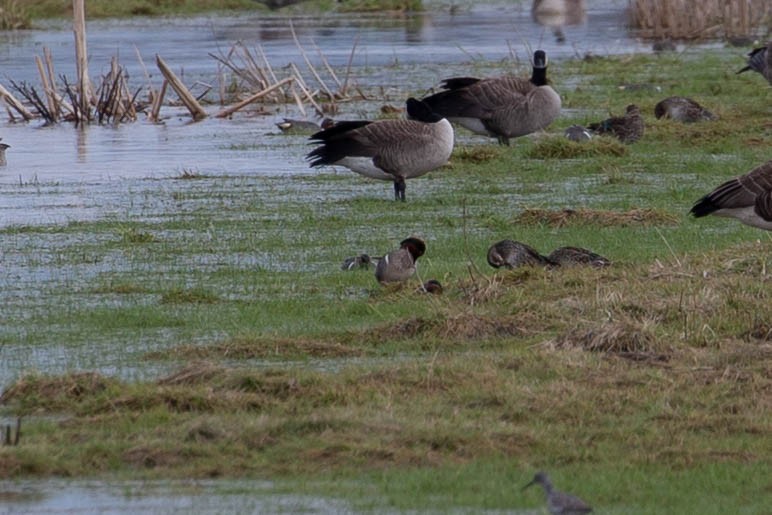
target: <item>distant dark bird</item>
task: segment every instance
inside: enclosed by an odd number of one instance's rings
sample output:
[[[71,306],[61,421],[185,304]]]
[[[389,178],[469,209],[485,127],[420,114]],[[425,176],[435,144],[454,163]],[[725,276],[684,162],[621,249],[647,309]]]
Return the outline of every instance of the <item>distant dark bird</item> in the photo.
[[[565,246],[557,248],[550,253],[546,258],[554,264],[561,266],[584,265],[589,265],[598,268],[608,266],[612,263],[606,258],[589,250],[579,247]]]
[[[739,74],[749,70],[756,71],[766,78],[768,82],[772,85],[772,41],[769,41],[765,47],[760,47],[753,50],[748,54],[749,58],[747,62],[747,65],[736,73]]]
[[[523,243],[507,239],[494,243],[489,249],[487,255],[487,260],[490,265],[495,268],[505,267],[511,269],[526,265],[535,266],[543,266],[555,264],[553,262],[539,253],[532,247]]]
[[[644,123],[638,107],[633,104],[627,106],[625,115],[620,117],[612,117],[597,123],[590,124],[588,128],[599,134],[612,134],[624,143],[632,143],[640,139],[644,133]]]
[[[564,130],[564,134],[569,140],[577,142],[588,141],[593,137],[588,130],[584,127],[580,125],[572,125]]]
[[[745,174],[725,182],[695,203],[690,212],[696,217],[701,217],[711,214],[719,216],[735,218],[747,225],[767,230],[772,230],[772,159]]]
[[[382,284],[401,282],[405,281],[414,275],[416,271],[416,261],[426,252],[426,245],[424,241],[415,237],[411,237],[401,241],[399,249],[390,252],[378,261],[375,272],[375,276],[377,281]]]
[[[435,279],[426,280],[418,290],[419,291],[424,293],[428,293],[432,294],[439,295],[443,293],[443,287],[439,281]]]
[[[407,111],[412,120],[340,121],[331,127],[311,135],[311,140],[322,144],[307,155],[311,167],[326,165],[341,165],[363,176],[384,181],[393,181],[395,199],[405,201],[406,179],[419,177],[447,163],[453,149],[454,139],[453,128],[446,119],[432,111],[428,105],[411,97],[407,102]]]
[[[346,258],[341,266],[341,270],[346,270],[348,271],[356,269],[364,269],[369,268],[372,263],[372,258],[368,254],[364,253],[357,256]]]
[[[546,127],[560,114],[561,98],[547,82],[547,70],[548,62],[546,54],[543,50],[537,50],[534,54],[532,75],[530,79],[509,76],[483,79],[465,77],[445,79],[442,84],[444,90],[423,99],[433,111],[477,134],[496,137],[501,144],[509,145],[509,139],[529,134]]]
[[[320,124],[313,121],[284,118],[282,122],[276,123],[276,126],[283,132],[293,134],[311,134],[317,132],[321,129],[326,129],[332,127],[335,122],[330,118],[324,117]]]
[[[655,115],[657,119],[663,118],[667,118],[686,123],[690,123],[707,120],[714,120],[718,118],[715,115],[690,98],[679,96],[671,96],[657,103],[654,110]]]
[[[546,473],[540,471],[534,477],[532,481],[523,487],[523,490],[535,484],[540,484],[544,490],[549,511],[553,515],[575,515],[584,514],[592,512],[592,508],[587,503],[575,496],[554,490],[552,483]]]
[[[7,161],[5,153],[6,149],[10,148],[10,145],[4,143],[0,143],[0,166],[5,166],[7,163]]]

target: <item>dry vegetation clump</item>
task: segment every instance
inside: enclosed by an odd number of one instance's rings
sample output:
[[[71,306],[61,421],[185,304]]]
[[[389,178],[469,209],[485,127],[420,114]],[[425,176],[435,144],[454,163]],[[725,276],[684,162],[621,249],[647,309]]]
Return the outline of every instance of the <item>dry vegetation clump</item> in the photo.
[[[613,354],[633,359],[647,359],[667,360],[666,356],[661,354],[662,348],[654,332],[657,322],[653,320],[635,320],[628,317],[624,317],[618,320],[607,322],[591,327],[574,327],[559,336],[551,343],[555,348],[562,349],[578,348],[586,351]]]
[[[525,331],[516,317],[498,317],[469,313],[462,313],[457,315],[441,316],[431,319],[416,317],[387,326],[378,328],[370,332],[368,336],[383,340],[400,339],[433,338],[447,340],[479,340],[496,337],[523,336]]]
[[[30,28],[31,24],[31,20],[29,15],[21,0],[2,0],[0,3],[0,30],[17,30]]]
[[[586,142],[574,142],[562,136],[555,136],[542,139],[527,151],[527,157],[534,159],[568,159],[586,157],[609,156],[622,156],[626,154],[628,150],[627,146],[614,138],[604,137],[598,137]]]
[[[477,164],[487,162],[498,157],[502,154],[502,150],[500,148],[490,145],[470,145],[468,146],[455,146],[451,158],[451,162],[456,162],[473,163]]]
[[[545,225],[551,227],[563,227],[581,225],[597,225],[603,227],[620,227],[666,225],[675,225],[679,224],[679,218],[669,213],[656,209],[633,209],[625,212],[591,209],[570,209],[552,210],[536,208],[528,208],[515,218],[516,224],[533,225]]]
[[[210,363],[204,362],[194,362],[171,374],[157,379],[157,384],[162,385],[190,385],[199,384],[203,382],[211,382],[214,378],[219,377],[225,374],[225,369]]]
[[[335,341],[328,341],[321,339],[297,338],[272,338],[239,336],[210,345],[181,345],[162,351],[155,351],[147,353],[142,357],[153,360],[170,359],[245,359],[302,357],[327,358],[361,356],[363,350]]]
[[[79,372],[53,377],[44,376],[32,374],[22,377],[0,395],[0,405],[22,400],[51,409],[55,409],[72,401],[104,391],[118,384],[114,379],[107,378],[96,372]]]

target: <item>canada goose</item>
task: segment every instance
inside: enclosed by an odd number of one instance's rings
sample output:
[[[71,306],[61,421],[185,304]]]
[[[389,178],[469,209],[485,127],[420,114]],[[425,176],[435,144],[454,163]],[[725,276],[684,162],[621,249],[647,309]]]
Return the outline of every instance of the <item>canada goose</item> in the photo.
[[[565,42],[565,35],[563,32],[563,27],[572,25],[583,24],[586,20],[586,4],[585,0],[534,0],[532,6],[531,12],[533,20],[543,26],[552,28],[557,42],[561,43]]]
[[[453,129],[448,121],[435,113],[423,102],[410,97],[407,101],[407,111],[412,120],[350,121],[341,121],[329,128],[313,134],[311,140],[322,144],[307,155],[311,167],[326,165],[341,165],[365,177],[394,182],[395,199],[405,201],[405,180],[421,176],[445,164],[451,155],[454,141]]]
[[[657,119],[663,118],[667,118],[686,123],[691,123],[706,120],[715,120],[717,117],[698,103],[690,98],[678,96],[671,96],[657,103],[654,110],[655,115]]]
[[[644,123],[639,109],[636,105],[632,104],[627,106],[625,115],[620,117],[612,117],[597,123],[590,124],[588,128],[599,134],[604,134],[609,133],[615,135],[621,142],[629,144],[638,140],[644,135]]]
[[[364,253],[357,256],[346,258],[341,266],[341,270],[345,270],[348,271],[356,269],[364,269],[369,268],[372,263],[373,259],[368,254]]]
[[[540,484],[544,491],[546,497],[548,509],[552,515],[563,514],[561,515],[574,514],[582,514],[589,513],[593,510],[587,503],[577,497],[570,494],[554,490],[553,486],[548,476],[545,472],[540,471],[536,473],[532,481],[523,487],[523,490],[535,484]]]
[[[598,268],[608,266],[612,263],[606,258],[589,250],[579,247],[565,246],[557,248],[550,253],[546,258],[554,264],[560,266],[585,265],[589,265]]]
[[[538,49],[534,54],[533,71],[530,79],[509,76],[505,77],[481,79],[464,77],[445,79],[442,86],[445,90],[422,99],[433,111],[466,128],[475,133],[498,138],[500,144],[509,144],[509,139],[529,134],[546,127],[559,115],[561,107],[561,98],[547,83],[547,57],[544,51]]]
[[[10,145],[4,143],[0,143],[0,166],[5,166],[7,163],[5,152],[7,148],[10,148]]]
[[[294,134],[311,134],[317,132],[321,129],[325,129],[333,126],[335,122],[330,118],[324,117],[320,124],[313,121],[284,118],[283,121],[275,124],[282,132]]]
[[[592,137],[590,133],[587,129],[580,125],[573,125],[565,129],[564,134],[569,140],[577,142],[587,141],[591,139]]]
[[[399,249],[390,252],[378,261],[375,272],[376,281],[383,284],[407,281],[416,271],[416,260],[426,252],[426,245],[424,241],[415,237],[411,237],[401,241]]]
[[[526,265],[534,266],[539,265],[543,266],[555,264],[539,253],[532,247],[523,243],[507,239],[494,243],[489,249],[487,255],[487,260],[490,266],[497,268],[504,267],[510,269]]]
[[[739,74],[749,70],[756,71],[766,78],[769,83],[772,84],[772,41],[769,41],[765,47],[760,47],[753,50],[748,54],[749,58],[746,66],[736,73]]]
[[[725,182],[696,202],[690,211],[697,218],[712,214],[719,216],[736,218],[747,225],[767,230],[772,230],[772,159],[745,174]]]

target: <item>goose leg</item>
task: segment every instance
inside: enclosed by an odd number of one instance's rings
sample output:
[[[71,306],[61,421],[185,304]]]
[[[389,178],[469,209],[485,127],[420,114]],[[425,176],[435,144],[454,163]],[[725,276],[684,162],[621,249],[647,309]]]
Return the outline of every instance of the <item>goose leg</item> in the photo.
[[[404,177],[397,177],[394,182],[395,200],[400,200],[404,202],[405,200],[405,194],[406,186]]]
[[[500,145],[510,146],[509,138],[505,136],[501,135],[500,134],[497,138]]]

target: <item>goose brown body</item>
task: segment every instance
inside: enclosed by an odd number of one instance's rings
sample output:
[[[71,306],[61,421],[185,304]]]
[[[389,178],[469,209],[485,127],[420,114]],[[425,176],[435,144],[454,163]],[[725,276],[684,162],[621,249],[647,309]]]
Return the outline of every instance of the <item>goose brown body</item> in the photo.
[[[480,79],[467,77],[452,78],[444,80],[442,86],[445,90],[423,99],[435,112],[475,133],[495,137],[503,144],[509,144],[509,139],[529,134],[546,127],[561,113],[561,98],[547,82],[547,58],[543,51],[539,50],[534,53],[533,75],[530,79],[510,76]]]
[[[690,212],[696,217],[702,217],[710,214],[727,217],[733,217],[748,225],[767,230],[772,230],[772,159],[745,174],[725,182],[695,203]]]
[[[406,120],[356,121],[340,121],[333,126],[311,136],[312,140],[322,144],[307,155],[311,167],[326,165],[341,165],[363,176],[375,179],[394,182],[396,199],[405,200],[405,180],[421,176],[447,163],[453,148],[454,136],[452,127],[448,121],[432,112],[418,100],[409,99],[407,105],[410,115],[420,119]]]

